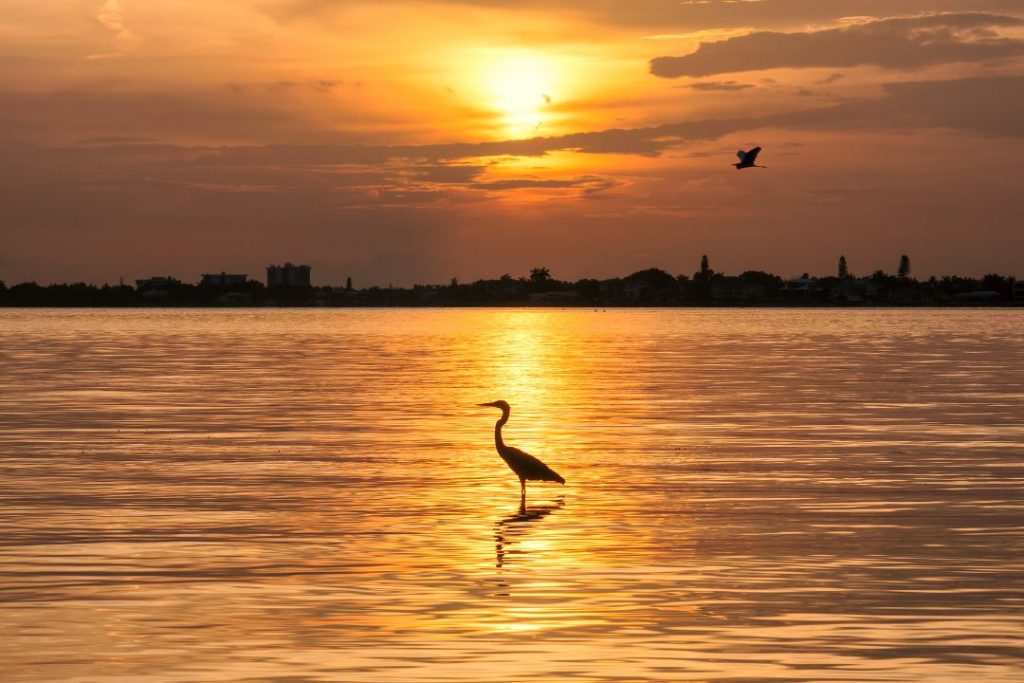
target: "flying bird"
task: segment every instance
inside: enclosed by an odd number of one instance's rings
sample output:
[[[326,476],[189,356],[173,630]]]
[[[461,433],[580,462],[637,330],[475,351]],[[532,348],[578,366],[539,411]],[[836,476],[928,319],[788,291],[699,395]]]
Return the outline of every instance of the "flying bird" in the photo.
[[[556,482],[564,485],[565,479],[537,458],[517,448],[505,445],[502,436],[502,428],[508,421],[510,414],[510,406],[504,399],[488,403],[477,404],[482,407],[494,407],[502,410],[502,416],[495,424],[495,443],[498,454],[519,478],[521,485],[521,500],[525,501],[526,481],[547,481]]]
[[[739,163],[732,164],[739,170],[753,167],[764,168],[768,168],[765,166],[760,166],[755,163],[758,156],[762,148],[759,146],[747,151],[741,150],[737,152],[737,155],[740,160]]]

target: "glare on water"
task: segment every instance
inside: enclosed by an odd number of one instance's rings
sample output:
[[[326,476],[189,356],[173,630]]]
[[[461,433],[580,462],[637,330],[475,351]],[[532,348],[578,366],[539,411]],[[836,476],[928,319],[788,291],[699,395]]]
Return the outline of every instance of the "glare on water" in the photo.
[[[6,311],[0,317],[0,593],[4,602],[0,646],[5,681],[458,681],[555,680],[1020,681],[1024,664],[1024,311],[747,310],[316,310]],[[505,441],[540,457],[567,478],[567,486],[530,483],[526,510],[519,508],[519,483],[494,452],[492,430],[499,411],[475,405],[499,399],[513,405]]]

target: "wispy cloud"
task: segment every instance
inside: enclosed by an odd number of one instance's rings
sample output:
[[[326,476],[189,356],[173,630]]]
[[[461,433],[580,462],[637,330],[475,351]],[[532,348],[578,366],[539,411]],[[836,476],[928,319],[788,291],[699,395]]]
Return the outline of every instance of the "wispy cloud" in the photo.
[[[230,90],[240,93],[250,90],[260,90],[272,92],[279,92],[293,90],[305,90],[322,93],[330,93],[343,86],[358,88],[364,87],[362,81],[348,81],[337,79],[329,79],[323,78],[312,80],[281,80],[251,83],[231,82],[226,85]]]
[[[116,58],[136,47],[142,40],[128,28],[125,22],[124,11],[120,0],[106,0],[100,8],[96,16],[97,21],[113,33],[116,49],[112,51],[90,54],[85,58],[90,60]]]
[[[701,81],[685,86],[697,91],[715,92],[717,91],[722,92],[739,91],[749,89],[755,87],[753,84],[737,82],[738,81]]]
[[[827,85],[832,84],[844,78],[844,74],[840,73],[833,73],[826,77],[817,81],[816,80],[816,84],[823,85]]]

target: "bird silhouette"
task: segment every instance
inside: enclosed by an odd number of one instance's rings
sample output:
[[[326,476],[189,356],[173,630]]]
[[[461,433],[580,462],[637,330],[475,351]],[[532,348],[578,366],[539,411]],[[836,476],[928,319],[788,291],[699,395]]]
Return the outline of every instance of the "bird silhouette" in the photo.
[[[759,146],[747,151],[738,150],[737,155],[741,162],[733,164],[738,170],[754,167],[761,168],[768,168],[765,166],[760,166],[755,163],[758,155],[761,151],[762,148]]]
[[[502,410],[502,417],[495,423],[495,444],[498,454],[519,478],[521,485],[521,505],[525,505],[526,487],[526,481],[547,481],[556,482],[564,485],[565,479],[537,458],[517,448],[505,445],[502,436],[502,427],[508,422],[510,414],[510,406],[504,399],[488,403],[477,404],[482,407],[494,407]]]

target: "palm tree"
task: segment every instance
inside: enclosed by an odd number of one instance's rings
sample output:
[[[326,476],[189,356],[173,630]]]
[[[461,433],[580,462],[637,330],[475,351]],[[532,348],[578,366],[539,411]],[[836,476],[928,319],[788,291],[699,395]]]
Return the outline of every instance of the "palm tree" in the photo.
[[[530,280],[537,283],[541,283],[549,281],[551,279],[551,275],[549,269],[545,267],[532,268],[530,272]]]

